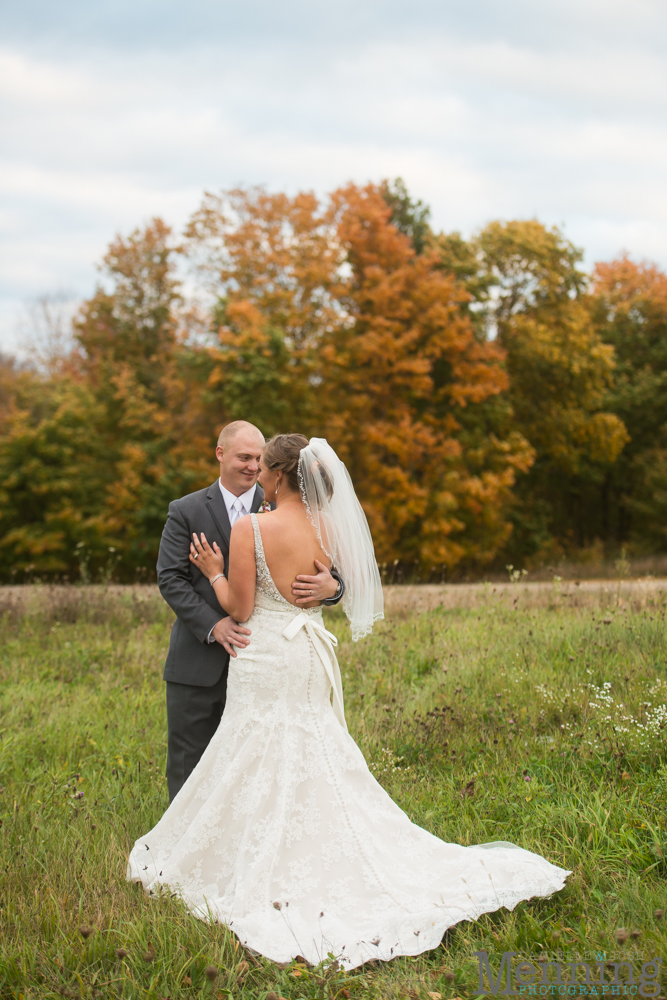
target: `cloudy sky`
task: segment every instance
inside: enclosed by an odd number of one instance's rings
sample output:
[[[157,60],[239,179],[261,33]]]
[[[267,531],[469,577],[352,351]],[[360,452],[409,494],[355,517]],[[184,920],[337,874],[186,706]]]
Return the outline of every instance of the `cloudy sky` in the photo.
[[[568,236],[586,250],[586,262],[612,257],[622,249],[667,266],[667,0],[353,0],[58,0],[0,0],[3,29],[0,39],[0,348],[20,350],[20,321],[30,300],[44,294],[90,295],[96,280],[95,265],[115,232],[127,232],[156,213],[180,228],[205,190],[261,182],[274,189],[327,191],[343,182],[402,176],[413,194],[431,204],[435,226],[468,234],[492,218],[537,218],[564,226]]]

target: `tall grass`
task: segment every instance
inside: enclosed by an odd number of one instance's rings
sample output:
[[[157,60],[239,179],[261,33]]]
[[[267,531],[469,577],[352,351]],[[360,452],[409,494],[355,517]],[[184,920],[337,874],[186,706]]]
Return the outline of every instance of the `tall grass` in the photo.
[[[352,644],[340,612],[329,614],[329,627],[338,633],[349,726],[379,779],[412,819],[446,840],[469,844],[505,839],[530,849],[575,872],[562,893],[454,927],[435,952],[347,973],[292,964],[284,969],[244,951],[226,928],[199,923],[173,897],[149,898],[125,881],[126,856],[135,838],[154,824],[167,804],[165,777],[165,715],[161,671],[172,615],[148,588],[38,588],[5,600],[1,631],[0,827],[0,996],[9,998],[104,997],[288,997],[448,998],[472,996],[477,987],[477,950],[566,958],[622,955],[636,962],[664,954],[667,937],[657,911],[667,908],[667,747],[667,664],[664,597],[659,592],[620,596],[614,591],[579,605],[556,589],[542,608],[483,587],[472,607],[395,610],[368,641]]]

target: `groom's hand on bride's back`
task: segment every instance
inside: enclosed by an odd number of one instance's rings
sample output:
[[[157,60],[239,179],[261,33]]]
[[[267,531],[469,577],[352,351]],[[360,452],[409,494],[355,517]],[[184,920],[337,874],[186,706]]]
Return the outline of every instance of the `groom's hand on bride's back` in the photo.
[[[332,598],[337,595],[339,588],[339,583],[331,574],[328,568],[321,561],[315,560],[315,567],[318,571],[316,575],[298,575],[292,584],[292,593],[296,600],[296,604],[300,605]]]
[[[250,630],[239,624],[230,617],[226,617],[217,622],[212,631],[212,638],[217,642],[222,645],[225,649],[232,657],[236,657],[235,646],[245,648],[249,643]]]

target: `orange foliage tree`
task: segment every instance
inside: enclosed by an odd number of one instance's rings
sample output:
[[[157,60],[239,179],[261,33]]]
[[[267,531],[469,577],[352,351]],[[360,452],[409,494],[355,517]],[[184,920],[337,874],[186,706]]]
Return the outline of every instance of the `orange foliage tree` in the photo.
[[[322,427],[345,459],[369,517],[380,559],[388,562],[392,557],[429,566],[452,566],[464,559],[481,563],[492,559],[511,531],[506,514],[517,469],[529,468],[533,450],[518,433],[503,440],[486,433],[464,442],[464,414],[508,387],[500,346],[476,338],[470,321],[461,308],[468,296],[455,279],[440,268],[438,254],[433,250],[417,253],[410,239],[391,223],[391,209],[378,186],[348,186],[334,193],[332,200],[337,236],[344,251],[348,271],[338,295],[344,319],[328,336],[322,351]]]
[[[312,194],[270,195],[260,189],[207,196],[186,230],[189,255],[208,279],[215,301],[218,344],[212,349],[213,367],[208,388],[218,393],[225,418],[252,418],[268,433],[292,429],[326,436],[347,461],[374,531],[380,558],[430,567],[491,560],[511,530],[506,515],[516,471],[531,465],[532,449],[519,434],[480,433],[465,441],[463,414],[507,388],[500,347],[478,339],[462,308],[467,296],[453,277],[444,273],[436,252],[418,254],[407,236],[391,222],[392,211],[382,187],[348,185],[322,206]]]
[[[412,200],[400,179],[391,184],[347,185],[322,200],[305,191],[293,196],[252,188],[205,195],[178,244],[161,219],[112,242],[102,266],[105,279],[76,315],[73,349],[32,370],[0,357],[0,565],[3,573],[133,577],[152,569],[169,500],[211,482],[216,473],[212,450],[218,430],[226,421],[246,417],[268,434],[295,430],[328,438],[347,464],[372,528],[380,562],[429,573],[540,558],[598,538],[654,547],[667,545],[667,277],[654,266],[634,264],[626,258],[596,268],[591,282],[578,265],[582,254],[557,231],[535,221],[492,223],[472,239],[432,232],[427,206]],[[186,302],[178,276],[186,263],[199,281],[198,298]]]

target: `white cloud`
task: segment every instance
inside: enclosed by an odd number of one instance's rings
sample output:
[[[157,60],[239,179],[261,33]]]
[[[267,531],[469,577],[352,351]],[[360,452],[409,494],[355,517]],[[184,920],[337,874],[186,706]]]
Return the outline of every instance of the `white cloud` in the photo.
[[[179,227],[198,203],[202,190],[246,183],[325,192],[343,182],[403,175],[412,193],[432,204],[434,224],[467,232],[495,217],[539,217],[548,223],[565,224],[569,236],[587,249],[589,259],[609,257],[623,247],[667,265],[667,195],[663,194],[667,152],[667,58],[655,43],[666,17],[660,0],[546,0],[538,9],[529,0],[509,0],[502,8],[488,0],[455,10],[418,0],[407,13],[395,0],[374,0],[362,9],[344,0],[335,8],[310,6],[307,21],[301,0],[288,0],[273,38],[267,27],[276,11],[260,0],[234,12],[245,24],[214,30],[219,8],[197,1],[193,10],[210,14],[211,28],[178,44],[176,4],[159,5],[161,46],[135,34],[131,44],[90,42],[56,47],[43,38],[32,46],[24,39],[0,50],[0,86],[5,154],[0,164],[0,343],[12,341],[12,311],[22,299],[67,286],[84,295],[92,290],[96,263],[114,232],[130,230],[155,213]],[[91,9],[90,32],[104,36],[105,3]],[[134,4],[148,26],[151,3]],[[129,32],[134,8],[127,3]]]

